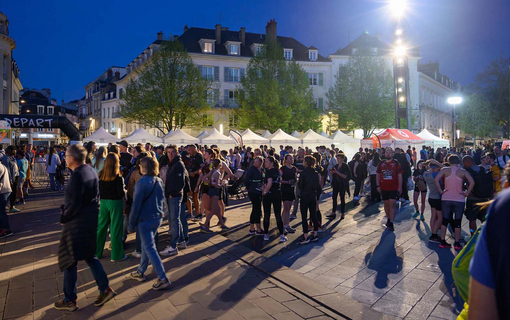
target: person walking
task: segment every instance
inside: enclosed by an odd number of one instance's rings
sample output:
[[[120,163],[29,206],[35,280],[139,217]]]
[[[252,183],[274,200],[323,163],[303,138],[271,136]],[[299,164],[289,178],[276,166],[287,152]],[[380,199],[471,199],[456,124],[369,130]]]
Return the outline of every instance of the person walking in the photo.
[[[131,278],[141,282],[146,280],[145,273],[148,267],[149,261],[158,277],[153,284],[151,289],[160,290],[170,287],[171,284],[166,275],[164,267],[157,251],[155,237],[162,222],[163,212],[163,203],[165,200],[165,188],[161,179],[157,176],[159,172],[159,165],[155,158],[151,157],[146,157],[140,160],[140,166],[143,176],[137,181],[129,221],[128,231],[131,233],[136,230],[140,237],[142,244],[141,259],[138,268],[130,274]]]
[[[376,184],[378,189],[376,190],[381,194],[384,204],[384,208],[387,219],[386,226],[389,231],[394,231],[394,221],[396,213],[396,202],[402,192],[402,185],[404,184],[402,174],[402,167],[399,162],[393,158],[394,153],[392,148],[388,147],[385,151],[385,161],[381,161],[378,166],[377,171]]]
[[[28,167],[29,167],[28,161],[25,157],[25,152],[19,149],[16,153],[17,159],[17,163],[19,174],[17,185],[17,196],[19,200],[18,201],[19,204],[25,204],[24,195],[24,188],[25,180],[27,176]]]
[[[462,216],[464,212],[465,204],[465,198],[469,196],[474,186],[474,180],[468,172],[460,167],[460,160],[458,156],[453,154],[447,159],[450,166],[443,168],[435,178],[435,183],[438,190],[442,195],[441,199],[442,203],[442,209],[443,219],[441,229],[441,237],[440,248],[451,248],[451,244],[447,243],[445,239],[448,225],[449,223],[454,231],[455,237],[454,249],[459,250],[463,249],[460,243]],[[463,191],[464,180],[468,180],[468,187],[467,191]],[[439,183],[444,176],[444,189]]]
[[[56,153],[54,147],[50,147],[47,155],[46,160],[47,173],[49,174],[50,184],[50,189],[53,191],[57,191],[61,190],[61,186],[60,182],[56,177],[57,171],[57,167],[61,164],[59,156]]]
[[[105,161],[107,154],[107,150],[105,147],[101,146],[96,151],[91,163],[92,166],[98,174],[99,176],[99,172],[103,169],[105,162]]]
[[[273,206],[273,210],[280,235],[280,243],[284,242],[288,240],[284,233],[283,223],[281,215],[282,201],[280,186],[281,175],[279,169],[279,162],[272,156],[270,156],[265,159],[265,168],[266,170],[264,182],[264,188],[262,193],[263,197],[264,219],[263,217],[264,235],[264,240],[269,242],[269,231],[271,210],[271,206]]]
[[[119,159],[116,154],[111,153],[107,155],[103,168],[99,173],[100,205],[97,235],[97,244],[96,257],[101,258],[103,253],[104,246],[108,231],[110,229],[111,247],[111,262],[126,260],[127,258],[124,252],[123,237],[123,205],[125,192],[124,191],[124,183],[120,169]]]
[[[340,203],[341,219],[344,219],[345,215],[345,195],[349,187],[349,181],[351,178],[351,172],[349,166],[345,162],[346,157],[344,153],[338,153],[336,156],[337,165],[332,169],[331,174],[333,179],[332,183],[333,191],[333,206],[331,214],[326,217],[329,219],[335,219],[338,203],[338,195],[340,195]]]
[[[15,207],[16,199],[17,182],[19,173],[18,174],[18,169],[16,161],[14,157],[15,155],[15,150],[14,146],[8,146],[5,151],[5,155],[1,159],[2,164],[7,168],[8,175],[10,184],[11,191],[9,198],[9,213],[14,213],[21,211]]]
[[[300,202],[301,215],[302,219],[303,238],[298,244],[306,244],[311,241],[314,242],[318,241],[317,233],[319,228],[319,222],[316,214],[317,204],[317,191],[320,185],[319,176],[315,169],[316,161],[314,157],[310,156],[306,156],[304,160],[304,169],[300,174],[298,185],[301,191]],[[309,238],[308,231],[307,213],[310,212],[310,218],[313,224],[313,234]]]
[[[263,160],[261,156],[254,157],[253,165],[248,170],[245,177],[244,181],[246,188],[248,191],[248,196],[251,202],[252,206],[252,210],[250,216],[250,224],[249,235],[263,235],[260,224],[262,213],[261,205],[262,199],[262,188],[264,177],[264,172],[262,168]]]
[[[0,239],[8,237],[14,235],[10,227],[9,220],[6,212],[6,208],[9,197],[12,191],[11,186],[8,169],[4,165],[0,163]]]
[[[424,179],[423,175],[426,170],[425,165],[425,160],[419,160],[413,172],[413,179],[415,186],[413,196],[413,201],[416,212],[415,211],[414,218],[420,217],[418,218],[422,221],[425,221],[424,215],[425,205],[425,201],[427,193],[427,185]],[[421,209],[419,206],[418,199],[421,198]]]
[[[430,242],[440,243],[440,236],[437,234],[441,227],[442,223],[442,210],[441,195],[439,192],[435,183],[435,178],[443,166],[442,164],[432,158],[429,162],[429,169],[423,173],[423,178],[427,185],[428,193],[428,202],[431,208],[431,216],[430,223],[431,235],[429,239]],[[444,182],[440,181],[440,185]]]
[[[295,229],[290,226],[290,212],[292,204],[295,199],[295,186],[297,178],[297,169],[293,165],[293,156],[290,154],[286,154],[284,157],[284,166],[280,168],[281,176],[281,193],[283,204],[283,208],[282,219],[284,226],[285,231],[289,233],[295,233]]]
[[[165,191],[165,198],[168,204],[169,216],[169,226],[171,230],[171,239],[169,244],[160,254],[164,256],[172,256],[178,254],[178,243],[182,232],[182,228],[180,220],[180,210],[185,182],[185,167],[177,148],[175,145],[169,145],[166,149],[169,160],[166,176]]]
[[[368,170],[370,178],[371,192],[371,201],[374,202],[380,202],[381,200],[381,196],[379,192],[377,190],[377,183],[376,179],[377,175],[377,169],[380,162],[380,158],[379,153],[375,152],[372,159],[369,161],[368,166]]]
[[[211,211],[206,214],[206,219],[204,223],[200,223],[200,232],[211,233],[210,226],[210,221],[213,215],[214,216],[218,217],[219,223],[223,231],[227,231],[228,229],[224,222],[223,218],[221,214],[220,203],[221,188],[225,180],[223,180],[220,170],[220,166],[221,162],[220,159],[213,159],[211,162],[211,166],[212,170],[210,176],[210,184],[208,194],[211,200]]]
[[[65,199],[60,219],[63,228],[60,241],[58,255],[58,262],[60,270],[64,272],[63,287],[64,298],[54,304],[55,309],[65,311],[74,311],[78,309],[76,302],[77,298],[77,263],[84,260],[91,270],[99,290],[99,295],[93,304],[98,307],[103,305],[117,294],[110,288],[108,278],[99,260],[95,256],[96,250],[99,191],[99,182],[97,174],[92,167],[85,164],[87,153],[86,149],[80,143],[69,147],[66,154],[67,166],[73,170],[68,186],[65,190]]]

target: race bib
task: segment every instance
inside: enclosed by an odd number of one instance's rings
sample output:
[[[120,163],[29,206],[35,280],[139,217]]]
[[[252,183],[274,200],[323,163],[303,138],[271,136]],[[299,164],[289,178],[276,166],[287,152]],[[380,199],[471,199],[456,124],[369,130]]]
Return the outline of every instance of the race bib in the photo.
[[[384,171],[383,172],[383,180],[393,180],[393,175],[392,171],[386,170]]]

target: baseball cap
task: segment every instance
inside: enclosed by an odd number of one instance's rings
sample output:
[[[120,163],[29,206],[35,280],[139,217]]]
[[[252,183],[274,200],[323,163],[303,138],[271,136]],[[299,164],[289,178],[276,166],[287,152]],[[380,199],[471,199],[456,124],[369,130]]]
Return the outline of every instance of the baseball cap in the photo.
[[[122,140],[122,141],[116,143],[119,145],[121,145],[127,148],[129,145],[126,140]]]

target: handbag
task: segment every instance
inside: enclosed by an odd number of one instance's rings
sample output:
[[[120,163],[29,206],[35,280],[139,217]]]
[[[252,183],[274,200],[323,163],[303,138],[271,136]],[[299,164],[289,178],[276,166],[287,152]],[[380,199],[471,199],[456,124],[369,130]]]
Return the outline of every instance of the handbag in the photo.
[[[416,186],[420,192],[426,191],[427,189],[427,187],[424,181],[420,179],[416,182]]]

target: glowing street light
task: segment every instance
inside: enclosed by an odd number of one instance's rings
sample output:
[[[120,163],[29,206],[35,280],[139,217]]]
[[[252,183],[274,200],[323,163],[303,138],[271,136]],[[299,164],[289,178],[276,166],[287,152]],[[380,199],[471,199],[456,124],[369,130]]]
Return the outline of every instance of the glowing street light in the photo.
[[[399,30],[398,28],[395,32],[395,35],[400,36],[403,34],[403,30],[399,28]]]
[[[404,46],[400,45],[396,47],[394,51],[395,56],[400,57],[402,57],[406,55],[407,50]]]
[[[404,15],[406,11],[406,0],[390,0],[389,3],[389,7],[392,14],[395,18],[402,18]]]
[[[458,104],[462,103],[462,97],[458,97],[459,96],[455,97],[451,97],[447,99],[448,104],[454,105],[454,107]]]
[[[452,129],[453,137],[453,144],[455,148],[456,146],[456,134],[455,136],[456,130],[457,132],[457,140],[460,132],[461,131],[457,130],[456,129],[456,115],[455,113],[456,105],[461,104],[463,100],[462,97],[458,96],[454,96],[447,99],[447,103],[453,105],[452,111],[453,113],[453,131]]]

